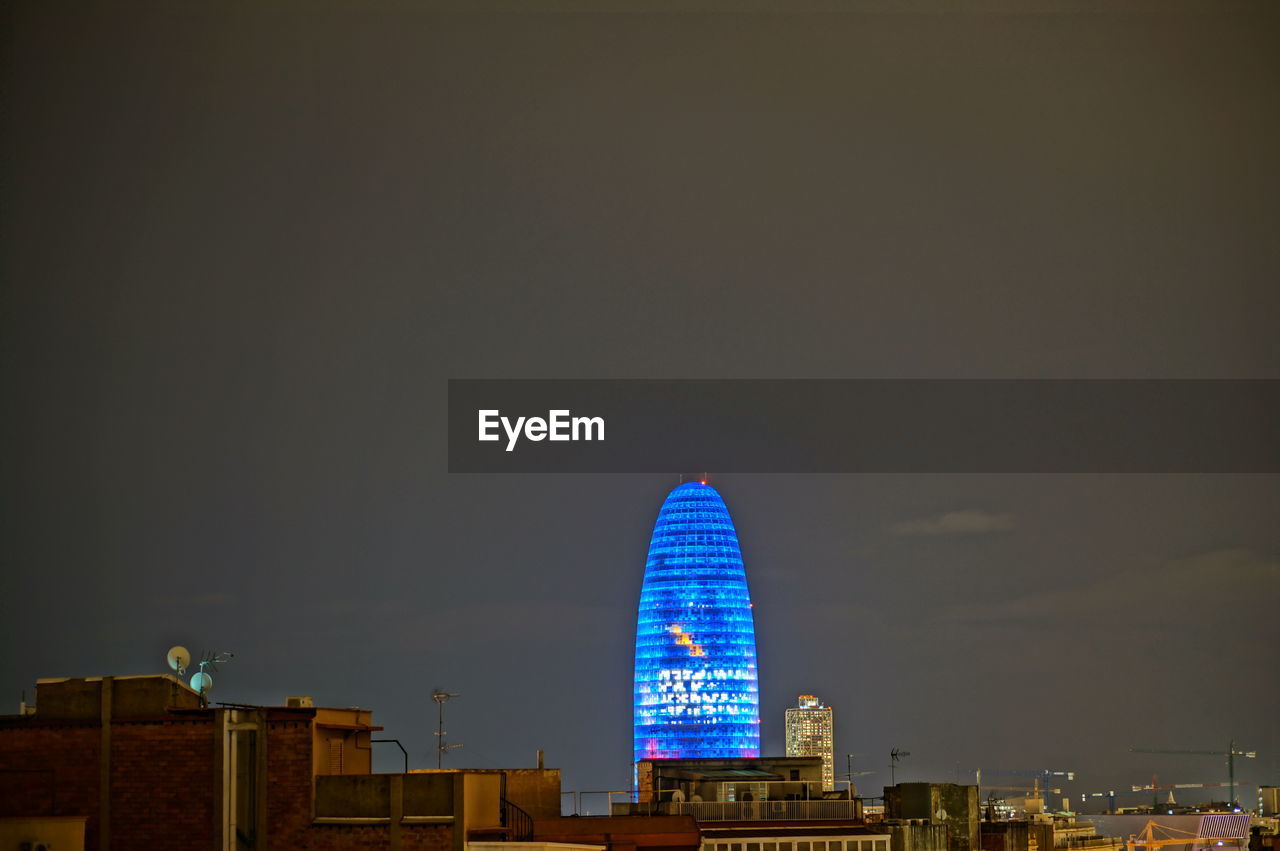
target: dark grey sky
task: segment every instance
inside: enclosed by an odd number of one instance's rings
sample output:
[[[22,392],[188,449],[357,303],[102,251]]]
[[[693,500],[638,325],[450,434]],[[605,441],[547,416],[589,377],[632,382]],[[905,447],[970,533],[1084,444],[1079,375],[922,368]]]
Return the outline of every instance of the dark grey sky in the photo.
[[[13,704],[38,676],[156,672],[170,643],[237,652],[217,681],[216,699],[256,703],[307,693],[328,704],[369,706],[421,765],[432,764],[432,685],[463,693],[450,710],[454,765],[525,765],[544,747],[571,789],[622,788],[628,781],[630,648],[648,533],[673,476],[449,476],[445,471],[445,379],[461,377],[1280,377],[1275,320],[1280,313],[1280,16],[1269,3],[1038,6],[1029,14],[975,6],[806,13],[462,13],[424,4],[62,4],[10,3],[3,27],[3,454],[0,682]],[[1238,772],[1244,779],[1280,782],[1274,615],[1280,576],[1277,476],[731,476],[715,476],[739,526],[758,619],[766,750],[781,752],[781,713],[799,692],[816,692],[837,707],[837,749],[882,772],[891,746],[913,752],[899,777],[954,779],[956,767],[1075,768],[1075,792],[1128,786],[1157,771],[1172,783],[1223,779],[1216,760],[1128,755],[1128,746],[1210,749],[1233,737],[1263,754]]]

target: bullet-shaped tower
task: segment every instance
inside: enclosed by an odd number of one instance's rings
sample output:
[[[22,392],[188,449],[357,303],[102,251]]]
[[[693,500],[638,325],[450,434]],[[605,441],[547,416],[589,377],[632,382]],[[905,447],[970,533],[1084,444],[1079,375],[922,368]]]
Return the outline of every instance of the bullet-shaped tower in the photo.
[[[754,625],[741,552],[732,520],[721,496],[711,485],[692,481],[674,488],[662,505],[652,535],[639,607],[634,672],[634,760],[653,758],[727,758],[760,756],[759,709]]]

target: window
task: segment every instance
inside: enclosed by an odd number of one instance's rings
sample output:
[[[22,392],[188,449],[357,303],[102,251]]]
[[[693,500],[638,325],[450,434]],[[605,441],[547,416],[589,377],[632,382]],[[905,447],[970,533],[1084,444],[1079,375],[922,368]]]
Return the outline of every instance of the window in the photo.
[[[343,774],[343,740],[337,737],[328,739],[329,773],[333,775],[339,775]]]

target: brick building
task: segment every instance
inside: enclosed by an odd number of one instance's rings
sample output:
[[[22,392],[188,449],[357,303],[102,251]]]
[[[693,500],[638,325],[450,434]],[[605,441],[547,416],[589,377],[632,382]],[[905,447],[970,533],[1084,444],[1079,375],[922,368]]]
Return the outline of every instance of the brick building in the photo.
[[[508,788],[507,773],[466,771],[401,774],[371,774],[372,719],[369,710],[298,707],[202,707],[199,696],[174,676],[153,676],[39,680],[35,711],[0,718],[0,825],[8,836],[25,829],[29,842],[42,830],[82,819],[85,849],[219,849],[223,851],[371,848],[464,851],[468,838],[531,839],[531,821],[516,801],[522,789],[539,790],[530,806],[541,808],[547,785],[559,786],[559,771],[547,770],[532,780],[528,770]]]

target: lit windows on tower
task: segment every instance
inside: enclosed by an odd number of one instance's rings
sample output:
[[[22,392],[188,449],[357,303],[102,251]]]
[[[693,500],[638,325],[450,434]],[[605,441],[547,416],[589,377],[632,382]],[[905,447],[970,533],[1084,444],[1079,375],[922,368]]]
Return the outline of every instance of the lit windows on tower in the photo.
[[[727,507],[716,490],[700,481],[680,485],[669,494],[659,513],[650,545],[638,616],[634,677],[634,759],[669,758],[730,758],[759,756],[759,720],[754,626],[740,547]]]
[[[822,773],[824,789],[834,790],[834,757],[833,712],[832,708],[824,706],[818,698],[812,695],[800,695],[797,707],[787,708],[785,716],[786,738],[786,756],[791,757],[821,757],[823,762]]]

